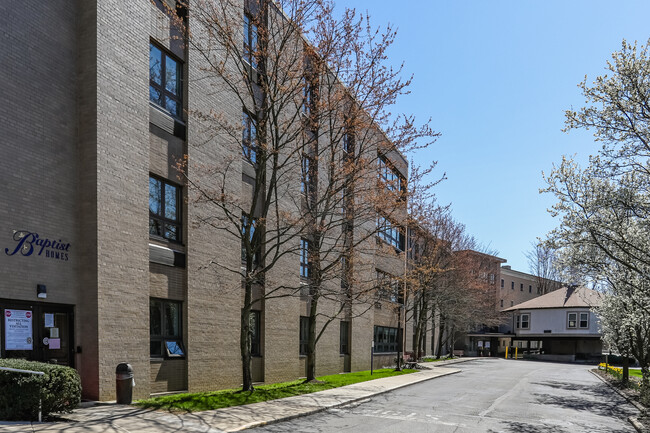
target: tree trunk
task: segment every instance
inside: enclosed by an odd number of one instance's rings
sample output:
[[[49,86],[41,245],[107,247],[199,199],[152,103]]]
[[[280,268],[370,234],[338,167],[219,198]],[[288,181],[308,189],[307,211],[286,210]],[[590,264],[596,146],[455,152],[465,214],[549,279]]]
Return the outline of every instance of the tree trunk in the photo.
[[[623,369],[622,382],[623,384],[627,384],[629,380],[629,356],[626,352],[622,355],[624,356],[623,361]]]
[[[254,390],[253,386],[251,368],[250,318],[252,295],[252,283],[248,280],[245,284],[245,295],[244,304],[241,313],[240,347],[242,363],[242,391],[252,391]]]
[[[443,340],[443,336],[445,329],[444,322],[441,316],[440,321],[438,339],[438,343],[436,349],[436,359],[440,359],[442,352]]]

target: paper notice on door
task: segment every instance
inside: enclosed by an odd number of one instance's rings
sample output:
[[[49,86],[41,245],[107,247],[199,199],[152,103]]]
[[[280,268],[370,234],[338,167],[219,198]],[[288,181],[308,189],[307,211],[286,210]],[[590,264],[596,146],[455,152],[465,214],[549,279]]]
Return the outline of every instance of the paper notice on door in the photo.
[[[45,313],[44,322],[44,327],[49,328],[55,327],[54,326],[54,314],[50,313]]]
[[[60,342],[61,340],[57,338],[53,339],[49,339],[49,349],[60,349]]]
[[[50,338],[59,338],[59,328],[55,328],[54,327],[50,328]]]

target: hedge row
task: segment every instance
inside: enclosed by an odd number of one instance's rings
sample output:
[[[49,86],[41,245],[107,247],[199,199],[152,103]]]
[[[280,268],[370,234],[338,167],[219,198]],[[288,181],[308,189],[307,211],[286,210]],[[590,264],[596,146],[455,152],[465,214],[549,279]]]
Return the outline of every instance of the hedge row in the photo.
[[[69,367],[52,364],[14,359],[0,359],[0,367],[7,367],[17,369],[44,372],[44,375],[38,375],[0,370],[0,420],[38,420],[39,398],[41,401],[41,411],[44,418],[53,413],[62,412],[70,412],[77,407],[81,399],[81,385],[79,376],[76,370]]]

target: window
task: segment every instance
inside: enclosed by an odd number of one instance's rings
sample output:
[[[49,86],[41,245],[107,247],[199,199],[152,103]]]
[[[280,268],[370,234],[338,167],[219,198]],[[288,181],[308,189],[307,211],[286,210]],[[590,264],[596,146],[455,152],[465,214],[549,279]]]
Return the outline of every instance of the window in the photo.
[[[573,329],[577,328],[577,313],[568,313],[567,322],[567,328],[572,329]]]
[[[388,219],[379,214],[378,213],[377,220],[377,236],[397,249],[397,250],[402,251],[404,250],[404,236],[400,227]]]
[[[514,290],[514,286],[515,284],[513,280],[511,283],[511,289]]]
[[[314,102],[314,93],[313,86],[311,82],[308,77],[303,77],[302,81],[303,89],[303,101],[302,108],[305,115],[309,116],[311,112]]]
[[[311,276],[309,258],[309,242],[304,238],[300,240],[300,278],[310,278]]]
[[[580,313],[580,316],[579,327],[584,329],[589,327],[588,322],[588,313]]]
[[[380,182],[382,182],[388,190],[396,192],[401,192],[405,190],[405,184],[404,180],[401,176],[390,164],[383,156],[379,156],[378,161],[379,175],[378,175]]]
[[[522,282],[520,285],[520,291],[523,291],[524,285]]]
[[[347,156],[353,156],[354,152],[354,144],[353,137],[351,133],[347,131],[345,131],[343,137],[342,145],[344,154]]]
[[[346,321],[340,321],[340,354],[347,355],[350,353],[349,340],[349,328],[350,322]]]
[[[241,258],[242,262],[246,262],[247,256],[245,241],[245,237],[247,226],[249,231],[249,243],[252,242],[255,231],[256,226],[256,220],[254,217],[251,221],[249,216],[244,214],[241,219],[242,241],[241,254]],[[259,263],[260,254],[258,250],[253,257],[253,264],[255,265]],[[250,245],[251,249],[254,246]]]
[[[583,329],[587,329],[589,326],[589,312],[571,312],[567,314],[567,328],[572,329],[576,329],[578,328]]]
[[[152,298],[150,301],[150,357],[180,357],[184,356],[182,341],[182,331],[181,327],[182,321],[181,306],[180,302]]]
[[[504,301],[502,298],[500,301],[500,307],[502,307],[503,309],[504,305]]]
[[[488,276],[488,280],[490,285],[494,285],[496,281],[496,277],[495,274],[491,273],[489,273]]]
[[[261,356],[261,312],[256,310],[251,310],[249,318],[250,328],[251,354],[253,356]]]
[[[375,353],[398,352],[398,329],[396,328],[380,326],[375,326],[374,331]]]
[[[299,341],[300,339],[299,354],[302,355],[307,355],[308,351],[308,346],[309,324],[309,317],[301,316],[300,318]]]
[[[519,329],[529,329],[529,322],[530,322],[529,318],[530,318],[529,314],[521,314],[516,316],[516,328]]]
[[[387,273],[383,272],[379,270],[376,270],[377,282],[378,285],[377,296],[379,299],[388,300],[392,302],[398,303],[402,303],[403,300],[400,291],[400,281],[395,277]]]
[[[501,288],[504,288],[504,279],[501,279]]]
[[[301,180],[301,193],[307,196],[311,194],[312,187],[311,182],[311,170],[313,170],[312,163],[312,159],[306,155],[302,155],[301,168],[302,173]]]
[[[243,34],[244,38],[243,45],[243,53],[244,59],[253,69],[257,69],[258,65],[257,63],[256,52],[258,48],[258,26],[254,22],[253,18],[249,15],[245,13],[244,18],[244,25]]]
[[[510,306],[512,307],[514,304],[513,300],[510,301]]]
[[[529,329],[529,314],[521,314],[521,328],[524,329]]]
[[[150,43],[150,101],[161,107],[175,117],[180,118],[182,111],[182,105],[181,96],[182,92],[181,79],[181,64],[167,53],[154,44]]]
[[[532,293],[532,285],[529,285],[529,293]]]
[[[242,146],[242,155],[245,160],[254,165],[257,163],[257,143],[256,120],[252,115],[245,111],[244,110],[242,118],[243,127]]]
[[[149,187],[149,223],[150,227],[149,231],[150,235],[157,236],[177,242],[181,242],[180,205],[180,187],[176,186],[161,179],[150,176]]]

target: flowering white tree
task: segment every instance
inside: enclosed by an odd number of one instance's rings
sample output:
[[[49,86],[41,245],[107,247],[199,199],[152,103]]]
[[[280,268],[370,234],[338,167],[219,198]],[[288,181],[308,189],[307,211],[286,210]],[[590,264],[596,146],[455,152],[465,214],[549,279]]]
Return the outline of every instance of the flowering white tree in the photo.
[[[638,47],[623,41],[621,51],[614,53],[606,68],[609,75],[598,77],[593,83],[581,82],[580,87],[588,105],[576,111],[566,111],[566,129],[593,129],[595,139],[603,144],[596,156],[591,156],[586,167],[582,168],[573,160],[565,157],[545,179],[549,186],[543,191],[553,193],[558,200],[551,210],[551,215],[561,218],[560,226],[550,233],[549,244],[560,249],[559,257],[564,267],[571,269],[585,279],[601,283],[610,290],[600,311],[605,338],[621,349],[628,350],[638,359],[643,371],[642,394],[646,402],[650,401],[650,334],[648,326],[650,322],[650,81],[650,59],[647,46]]]

